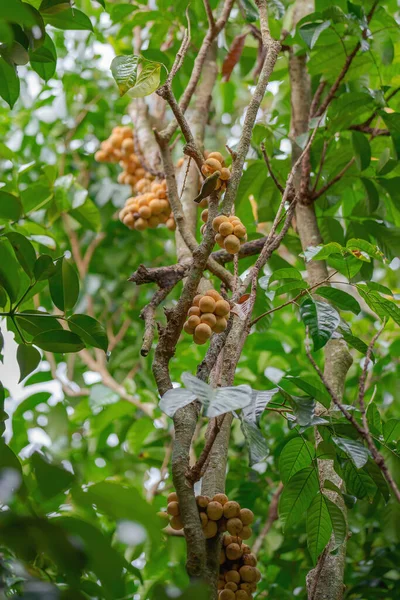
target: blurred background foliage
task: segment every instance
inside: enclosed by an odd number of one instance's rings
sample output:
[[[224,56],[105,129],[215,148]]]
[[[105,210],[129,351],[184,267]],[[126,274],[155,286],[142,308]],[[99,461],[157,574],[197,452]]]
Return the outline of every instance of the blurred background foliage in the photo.
[[[20,94],[11,110],[4,100],[0,104],[0,191],[22,199],[23,213],[17,220],[0,213],[2,233],[19,232],[28,238],[38,255],[69,258],[81,281],[75,312],[93,315],[106,328],[111,352],[108,358],[100,347],[69,355],[43,350],[40,365],[19,384],[15,356],[18,333],[10,319],[0,323],[5,340],[3,367],[5,429],[0,450],[0,596],[47,600],[59,598],[152,599],[177,598],[204,598],[201,588],[190,588],[185,571],[184,538],[164,535],[156,513],[166,507],[166,493],[173,489],[168,468],[173,433],[172,424],[157,408],[157,394],[151,371],[151,357],[140,357],[143,324],[138,315],[155,290],[127,283],[129,276],[141,264],[155,267],[176,262],[173,234],[165,229],[143,233],[129,230],[116,218],[131,189],[117,183],[118,166],[94,162],[94,153],[116,124],[129,124],[128,97],[120,98],[109,69],[113,55],[131,53],[136,28],[141,28],[142,55],[170,67],[178,49],[186,1],[136,2],[76,0],[75,7],[88,17],[77,31],[68,24],[70,8],[46,13],[47,3],[32,1],[28,3],[40,11],[58,60],[41,62],[30,55],[30,63],[18,67]],[[316,174],[325,143],[326,157],[320,176],[320,186],[338,173],[354,154],[358,159],[339,182],[317,200],[316,209],[324,243],[363,239],[377,245],[386,257],[357,263],[351,282],[375,282],[399,294],[400,191],[400,94],[386,100],[399,84],[400,36],[396,1],[381,1],[371,26],[371,34],[353,64],[342,91],[332,103],[310,156]],[[368,495],[349,493],[349,537],[346,564],[346,599],[399,598],[400,508],[392,499],[387,502],[370,478]],[[283,184],[290,167],[290,106],[287,56],[281,53],[252,137],[252,148],[239,191],[237,212],[253,239],[267,233],[280,198],[262,161],[259,143],[264,142],[275,173]],[[301,393],[287,377],[309,378],[313,375],[304,350],[304,326],[294,305],[261,319],[248,339],[238,366],[235,384],[248,383],[256,389],[271,388],[277,383],[292,393]],[[292,2],[272,1],[271,33],[279,39],[283,28],[291,31],[284,43],[309,54],[309,69],[315,90],[322,76],[332,82],[360,35],[359,23],[371,3],[316,0],[316,11],[331,24],[315,34],[320,18],[301,32],[290,30]],[[259,46],[250,29],[255,20],[253,3],[247,0],[238,4],[219,42],[219,70],[236,35],[248,31],[240,60],[228,81],[217,80],[204,147],[222,152],[226,143],[234,148],[253,87]],[[268,411],[260,423],[270,452],[265,462],[251,470],[239,422],[235,422],[229,456],[227,494],[255,512],[254,537],[259,534],[267,518],[269,503],[280,481],[279,457],[285,444],[296,434],[280,414]],[[306,598],[305,577],[311,567],[304,522],[284,533],[278,520],[262,544],[259,556],[262,576],[257,598]],[[380,420],[399,419],[399,337],[392,319],[378,342],[367,398],[378,409],[377,438],[381,435]],[[207,24],[202,3],[195,0],[188,10],[193,27],[190,52],[173,84],[178,98],[187,82]],[[194,373],[206,350],[182,335],[172,366],[172,380],[179,382],[182,371]],[[267,273],[291,266],[305,274],[298,236],[293,229],[268,264]],[[368,343],[377,328],[377,316],[360,296],[361,313],[342,312],[355,337]],[[373,113],[379,116],[379,127],[388,127],[393,136],[379,136],[360,148],[348,127],[363,122]],[[44,279],[19,307],[29,311],[42,307],[53,314],[54,300]],[[277,283],[259,293],[256,310],[259,314],[295,295],[291,292],[279,292]],[[345,404],[354,403],[364,355],[353,349],[354,360],[346,385]],[[397,435],[383,450],[395,478],[400,481]],[[0,37],[4,43],[13,19],[2,5]],[[205,423],[200,424],[194,452],[201,450]],[[7,77],[10,55],[3,50],[1,61]],[[180,293],[178,285],[165,303],[170,306]],[[350,264],[344,264],[338,278],[345,282]],[[251,258],[240,261],[241,273],[253,263]],[[179,140],[175,152],[177,160],[183,148]],[[312,428],[303,434],[312,442]],[[316,36],[311,50],[309,33]]]

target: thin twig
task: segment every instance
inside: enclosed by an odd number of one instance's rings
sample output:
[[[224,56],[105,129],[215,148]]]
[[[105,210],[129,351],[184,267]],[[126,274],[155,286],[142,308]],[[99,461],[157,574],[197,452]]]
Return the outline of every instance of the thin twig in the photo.
[[[252,547],[252,553],[257,555],[261,548],[263,544],[265,539],[272,527],[273,523],[279,518],[278,511],[279,500],[284,487],[282,482],[280,482],[277,489],[273,495],[270,504],[267,519],[262,529],[256,539]]]
[[[269,173],[275,185],[281,194],[283,194],[284,190],[283,186],[281,185],[274,174],[265,148],[265,144],[263,143],[262,142],[260,148]]]

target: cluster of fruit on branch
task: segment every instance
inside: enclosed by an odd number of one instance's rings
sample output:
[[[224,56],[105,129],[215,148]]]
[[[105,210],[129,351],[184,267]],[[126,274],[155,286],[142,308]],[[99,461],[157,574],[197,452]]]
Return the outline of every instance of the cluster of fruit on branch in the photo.
[[[252,594],[256,591],[257,583],[261,577],[260,571],[256,568],[257,562],[256,556],[252,554],[249,546],[242,541],[251,538],[252,530],[250,526],[254,519],[254,513],[250,510],[242,507],[235,501],[230,501],[225,494],[216,494],[212,499],[206,496],[197,496],[196,500],[200,521],[205,538],[210,539],[222,533],[222,547],[220,557],[220,570],[218,582],[219,600],[251,600]],[[168,497],[167,513],[170,519],[170,526],[175,530],[180,530],[184,527],[181,517],[178,496],[173,491]]]
[[[119,212],[119,218],[128,228],[143,231],[148,228],[153,229],[164,223],[170,231],[175,230],[175,222],[168,199],[166,180],[155,181],[154,176],[142,167],[139,157],[134,153],[134,140],[132,127],[114,127],[109,138],[101,143],[100,149],[95,155],[95,159],[99,162],[119,163],[123,170],[118,177],[118,183],[131,186],[134,195],[126,200],[124,208]]]
[[[230,305],[216,290],[210,289],[204,294],[199,294],[194,297],[193,304],[189,310],[187,316],[188,317],[184,325],[184,331],[193,336],[194,342],[199,345],[204,345],[213,333],[221,333],[226,329],[230,311]]]

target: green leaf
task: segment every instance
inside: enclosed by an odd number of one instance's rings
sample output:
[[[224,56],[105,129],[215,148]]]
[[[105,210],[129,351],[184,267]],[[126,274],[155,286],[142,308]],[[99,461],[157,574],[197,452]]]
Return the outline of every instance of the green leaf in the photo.
[[[258,11],[252,0],[240,0],[240,4],[241,4],[244,10],[245,18],[247,22],[252,23],[258,20],[259,16]]]
[[[241,417],[241,429],[245,438],[249,456],[249,461],[250,467],[265,460],[269,454],[270,451],[265,438],[257,424],[247,419]]]
[[[52,14],[64,11],[69,9],[71,5],[71,0],[43,0],[40,4],[40,9],[39,9],[41,13],[47,13]]]
[[[376,435],[382,435],[382,425],[379,411],[375,403],[371,402],[368,407],[366,413],[367,418],[369,427],[372,432]]]
[[[57,60],[57,53],[53,42],[50,36],[47,33],[43,45],[35,51],[30,54],[30,62],[33,69],[46,82],[54,76],[56,70]]]
[[[16,196],[7,192],[0,190],[0,219],[8,220],[13,221],[18,221],[22,215],[22,205],[20,199]]]
[[[69,8],[60,12],[52,13],[47,12],[43,14],[43,16],[45,23],[61,30],[86,30],[93,31],[93,26],[88,16],[81,11],[75,8]]]
[[[283,268],[277,270],[273,272],[269,278],[269,285],[274,281],[284,279],[293,279],[303,281],[302,275],[297,269],[293,268]]]
[[[309,247],[305,252],[305,256],[307,261],[311,260],[325,260],[333,254],[344,254],[345,250],[339,243],[335,242],[331,242],[325,245],[321,245],[314,247]]]
[[[343,328],[339,326],[338,330],[341,334],[348,345],[365,355],[368,349],[367,344],[357,337],[353,335]]]
[[[314,351],[321,349],[327,343],[338,326],[340,322],[340,318],[336,310],[328,304],[317,301],[310,297],[306,297],[300,306],[300,314],[305,326],[309,328],[309,331],[312,338]]]
[[[369,166],[371,159],[371,150],[370,145],[366,136],[361,132],[357,131],[353,131],[351,135],[354,152],[356,163],[360,171],[364,170]]]
[[[392,159],[390,155],[391,151],[389,147],[386,147],[382,152],[380,156],[376,171],[378,175],[383,176],[391,172],[397,165],[397,160]]]
[[[84,227],[88,229],[96,232],[100,231],[101,227],[101,219],[99,210],[93,201],[87,198],[84,204],[75,209],[69,211],[69,214]]]
[[[89,316],[82,314],[73,314],[68,320],[68,325],[71,330],[80,336],[87,345],[102,349],[106,353],[108,345],[108,338],[105,329],[97,320]]]
[[[287,376],[285,379],[296,386],[304,391],[310,396],[322,404],[325,408],[329,408],[331,403],[331,398],[325,387],[320,380],[313,376],[305,376],[299,377]]]
[[[52,276],[55,272],[56,268],[50,255],[44,255],[39,256],[36,261],[34,267],[34,276],[37,281],[45,280]]]
[[[40,181],[29,185],[26,189],[21,191],[21,197],[24,210],[25,214],[38,210],[44,206],[49,202],[53,195],[53,191],[50,189],[49,184],[45,184]]]
[[[303,25],[299,28],[299,34],[310,49],[314,47],[321,33],[326,29],[330,27],[331,23],[329,20],[319,23],[307,23]]]
[[[235,204],[239,206],[242,201],[253,194],[257,196],[261,188],[265,184],[268,174],[264,161],[259,160],[250,164],[241,177]]]
[[[17,72],[15,66],[7,60],[0,55],[0,95],[12,109],[18,97],[20,92],[20,84]]]
[[[64,257],[57,262],[55,272],[49,279],[50,294],[53,301],[57,308],[64,312],[74,307],[78,299],[79,293],[79,279],[73,264]]]
[[[318,557],[329,542],[332,532],[332,525],[328,509],[323,494],[319,493],[314,498],[307,511],[307,544],[313,563],[316,564]]]
[[[48,462],[38,453],[34,453],[30,459],[41,494],[46,500],[53,497],[71,486],[75,479],[73,474],[63,468]]]
[[[375,462],[370,458],[362,470],[366,471],[371,478],[374,482],[385,501],[386,504],[390,498],[390,494],[388,485],[383,475],[381,470]]]
[[[371,502],[376,494],[377,489],[375,484],[369,475],[362,469],[357,469],[351,459],[348,459],[343,461],[339,469],[335,463],[335,469],[345,482],[347,492],[350,494],[355,496],[360,499],[367,497]]]
[[[129,96],[133,98],[141,98],[149,95],[156,91],[160,85],[161,73],[162,64],[152,61],[148,61],[143,59],[141,60],[142,68],[135,84],[129,91]]]
[[[151,419],[143,418],[139,420],[134,422],[128,430],[126,434],[126,441],[128,445],[128,449],[131,454],[138,454],[142,451],[145,440],[154,429],[153,423]]]
[[[396,419],[389,419],[383,426],[383,435],[385,443],[396,442],[400,439],[400,420]]]
[[[369,453],[368,449],[359,441],[347,438],[332,436],[332,441],[342,450],[348,455],[354,464],[358,469],[362,468],[366,463],[368,461]]]
[[[284,487],[279,504],[279,512],[280,516],[283,521],[286,530],[292,526],[296,525],[304,513],[308,508],[319,489],[319,485],[317,471],[312,465],[297,472]]]
[[[34,275],[33,273],[36,260],[36,253],[32,244],[24,235],[16,232],[8,232],[6,235],[12,246],[17,259],[19,263],[31,280]]]
[[[329,515],[331,522],[335,540],[335,544],[332,550],[336,549],[340,546],[346,541],[347,533],[347,527],[345,518],[343,513],[339,506],[333,502],[326,496],[324,494],[324,499]]]
[[[373,213],[378,207],[379,205],[379,194],[374,184],[371,180],[364,178],[360,178],[365,188],[367,195],[367,203],[366,201],[368,213],[369,214]]]
[[[395,303],[380,296],[377,292],[373,291],[369,291],[365,286],[361,285],[357,285],[357,288],[361,296],[365,301],[370,308],[382,319],[389,317],[393,319],[396,323],[400,325],[400,310]]]
[[[7,238],[1,236],[0,241],[0,283],[4,288],[8,294],[12,303],[15,303],[18,298],[18,295],[21,281],[19,276],[19,272],[22,272],[19,267],[19,263],[17,261],[11,244]]]
[[[75,333],[62,329],[52,330],[42,332],[34,337],[32,343],[42,349],[46,351],[60,353],[64,353],[77,352],[83,349],[85,345],[81,338]]]
[[[58,320],[53,316],[48,313],[33,310],[31,311],[26,311],[16,314],[15,317],[19,326],[25,331],[34,336],[45,331],[54,330],[61,330],[62,328]]]
[[[335,304],[342,310],[348,310],[352,312],[356,315],[360,313],[361,309],[359,304],[355,298],[349,294],[339,289],[331,287],[326,286],[322,286],[317,288],[317,294],[321,296]]]
[[[147,96],[156,90],[160,86],[161,67],[161,63],[150,61],[141,56],[133,55],[121,55],[114,58],[111,64],[111,71],[120,91],[120,95],[122,96],[129,91],[129,95],[134,98]],[[141,70],[138,78],[138,68],[140,64]]]
[[[295,473],[310,465],[315,455],[315,447],[302,437],[297,437],[290,440],[284,447],[279,458],[279,471],[283,483],[287,483]]]
[[[348,250],[353,251],[355,250],[364,252],[369,256],[377,259],[378,260],[382,260],[383,254],[376,245],[374,245],[365,240],[361,239],[351,239],[347,242],[346,246]],[[363,257],[356,256],[358,258],[363,259]]]
[[[397,159],[400,160],[400,113],[397,112],[393,113],[388,113],[383,110],[379,112],[379,114],[385,123],[389,131],[392,138],[393,144]]]
[[[40,362],[41,358],[40,352],[32,346],[20,344],[17,350],[17,360],[20,370],[20,376],[19,383],[32,372],[36,369]]]

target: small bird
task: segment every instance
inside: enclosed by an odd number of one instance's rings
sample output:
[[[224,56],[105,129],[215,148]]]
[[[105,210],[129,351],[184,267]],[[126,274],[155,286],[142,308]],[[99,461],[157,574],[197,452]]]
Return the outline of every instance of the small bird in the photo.
[[[221,173],[217,170],[204,180],[201,188],[200,192],[196,198],[194,198],[194,202],[198,203],[209,196],[216,188],[217,182],[219,178]]]

